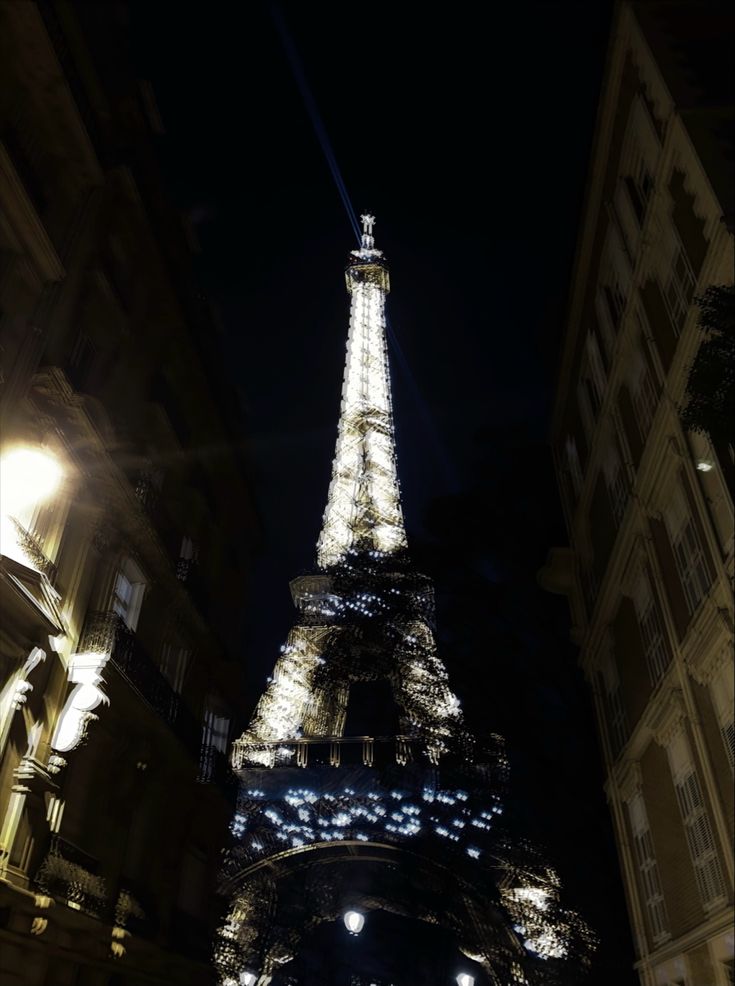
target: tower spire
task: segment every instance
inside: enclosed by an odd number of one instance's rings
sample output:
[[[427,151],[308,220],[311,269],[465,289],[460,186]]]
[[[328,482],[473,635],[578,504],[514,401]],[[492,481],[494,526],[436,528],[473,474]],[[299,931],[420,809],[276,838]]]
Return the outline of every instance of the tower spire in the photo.
[[[375,223],[375,217],[368,213],[360,216],[363,228],[361,246],[362,251],[372,251],[374,248],[374,239],[372,234],[372,230]]]
[[[407,547],[397,475],[392,406],[385,328],[385,299],[390,287],[388,270],[381,250],[375,249],[373,231],[376,217],[367,212],[361,216],[363,230],[360,248],[351,252],[346,272],[347,287],[352,297],[338,434],[326,509],[317,548],[319,568],[328,568],[342,561],[350,551],[359,550],[386,555],[399,553]]]

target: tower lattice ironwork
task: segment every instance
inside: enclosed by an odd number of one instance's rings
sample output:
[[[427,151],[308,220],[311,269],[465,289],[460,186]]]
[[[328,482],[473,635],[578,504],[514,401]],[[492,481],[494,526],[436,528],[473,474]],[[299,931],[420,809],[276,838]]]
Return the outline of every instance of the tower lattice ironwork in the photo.
[[[507,765],[501,738],[492,734],[479,737],[470,733],[435,644],[433,589],[430,580],[413,569],[408,554],[397,473],[385,324],[389,276],[383,253],[374,246],[372,215],[364,215],[361,248],[352,251],[346,271],[351,310],[336,452],[314,572],[290,583],[298,616],[245,734],[233,744],[232,764],[240,779],[240,792],[222,879],[229,910],[216,940],[215,959],[222,984],[266,983],[297,954],[304,935],[318,922],[335,918],[347,907],[379,908],[449,927],[465,955],[481,967],[492,986],[570,983],[587,966],[593,937],[579,917],[561,906],[559,878],[538,852],[502,829],[502,814]],[[390,682],[398,727],[388,735],[344,735],[350,691],[357,683]]]

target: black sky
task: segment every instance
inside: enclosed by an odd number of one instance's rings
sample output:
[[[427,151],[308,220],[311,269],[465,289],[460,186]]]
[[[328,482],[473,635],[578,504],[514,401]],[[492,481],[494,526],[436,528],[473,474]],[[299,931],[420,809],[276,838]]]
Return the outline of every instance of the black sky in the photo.
[[[254,703],[293,619],[287,580],[312,566],[334,450],[348,316],[343,270],[354,234],[275,25],[279,15],[300,62],[355,209],[377,214],[376,241],[388,256],[393,288],[389,303],[399,470],[412,553],[437,583],[442,651],[467,712],[507,736],[514,773],[510,816],[547,844],[569,891],[569,903],[582,912],[603,938],[594,984],[632,984],[631,953],[588,693],[575,664],[565,602],[538,590],[534,579],[549,547],[565,540],[547,443],[554,376],[607,41],[611,3],[439,4],[362,3],[283,4],[277,17],[265,3],[140,3],[133,6],[133,34],[142,75],[152,80],[166,131],[159,144],[172,194],[193,225],[203,248],[198,273],[225,326],[222,378],[241,395],[264,536],[244,614],[247,661]]]

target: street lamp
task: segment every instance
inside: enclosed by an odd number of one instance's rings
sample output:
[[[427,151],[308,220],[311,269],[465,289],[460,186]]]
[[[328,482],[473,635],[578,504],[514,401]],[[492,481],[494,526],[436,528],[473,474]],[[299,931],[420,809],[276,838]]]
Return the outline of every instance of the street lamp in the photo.
[[[344,922],[347,929],[351,935],[356,936],[362,931],[365,921],[364,915],[358,912],[350,910],[344,914]]]
[[[474,986],[475,980],[474,976],[466,972],[462,972],[456,977],[456,981],[459,986]]]
[[[44,449],[21,446],[15,446],[4,453],[0,461],[0,502],[4,514],[12,516],[47,499],[57,488],[62,475],[62,469],[57,459]]]
[[[32,525],[35,509],[55,492],[62,477],[62,469],[58,460],[50,453],[39,447],[15,446],[3,452],[0,462],[0,552],[26,565],[30,562],[21,542],[21,531]]]
[[[253,973],[248,971],[244,971],[240,973],[239,980],[240,986],[255,986],[257,979],[256,975]]]

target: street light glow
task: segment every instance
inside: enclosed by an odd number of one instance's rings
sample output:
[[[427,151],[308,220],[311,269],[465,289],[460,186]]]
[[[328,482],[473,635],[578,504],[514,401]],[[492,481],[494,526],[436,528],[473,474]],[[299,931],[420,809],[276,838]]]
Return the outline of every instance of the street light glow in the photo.
[[[4,514],[12,516],[18,512],[45,500],[56,491],[62,476],[62,470],[57,458],[42,449],[18,446],[6,451],[0,460],[0,506]]]
[[[466,972],[462,972],[457,976],[456,981],[459,986],[474,986],[475,980],[474,976]]]
[[[60,463],[53,455],[38,447],[15,446],[4,451],[0,459],[0,553],[16,560],[27,566],[35,567],[35,563],[24,548],[22,541],[22,532],[31,526],[34,509],[53,494],[58,487],[63,474]]]
[[[241,986],[255,986],[257,978],[255,974],[251,972],[245,971],[240,973],[239,981]]]
[[[351,935],[358,935],[361,931],[364,925],[365,921],[364,915],[355,911],[347,911],[344,916],[344,922],[347,929]]]

